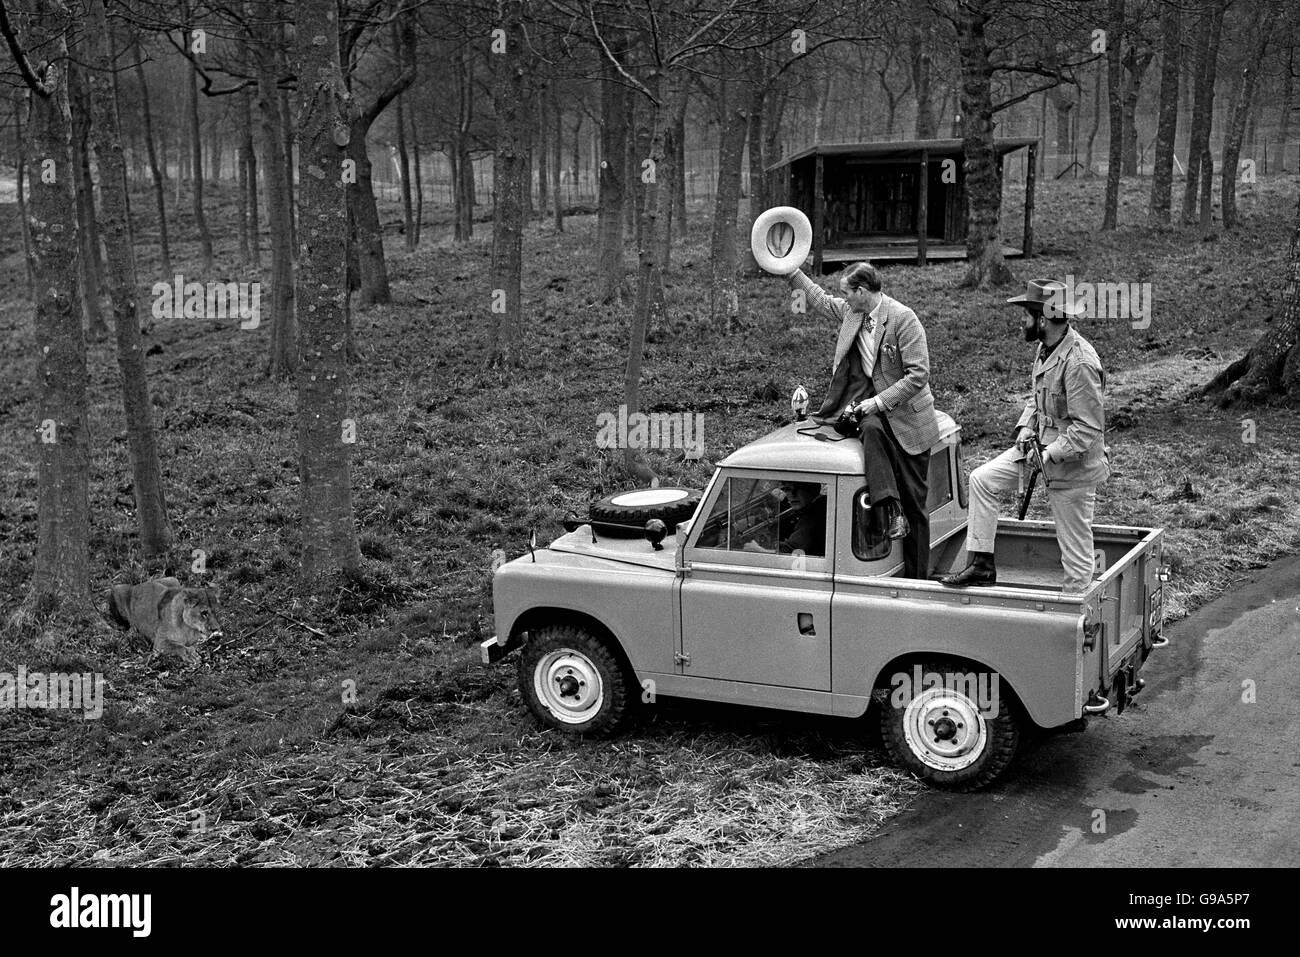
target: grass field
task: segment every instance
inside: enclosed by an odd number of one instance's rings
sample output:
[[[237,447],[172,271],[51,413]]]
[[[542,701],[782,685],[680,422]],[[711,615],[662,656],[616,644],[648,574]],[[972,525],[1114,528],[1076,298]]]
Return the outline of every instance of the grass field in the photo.
[[[621,402],[629,309],[595,301],[592,216],[579,216],[557,237],[548,223],[530,227],[525,240],[524,370],[505,374],[485,367],[493,330],[488,275],[490,228],[457,248],[442,223],[426,227],[423,247],[408,255],[394,229],[388,246],[396,303],[357,313],[353,405],[359,428],[352,481],[366,571],[326,601],[308,604],[292,597],[297,544],[296,435],[293,387],[261,375],[269,332],[213,320],[159,320],[146,340],[168,499],[177,539],[168,569],[187,581],[193,548],[207,552],[208,580],[222,586],[226,636],[195,671],[182,671],[121,639],[29,628],[0,637],[0,670],[102,670],[109,695],[103,720],[86,722],[54,712],[0,712],[0,863],[593,864],[784,863],[864,837],[919,789],[891,767],[864,723],[662,700],[627,734],[609,743],[571,743],[539,730],[522,708],[511,667],[482,668],[472,645],[491,633],[490,570],[494,549],[518,555],[534,525],[543,543],[559,533],[557,514],[626,485],[616,461],[594,445],[599,416]],[[1248,570],[1300,546],[1300,415],[1282,406],[1227,413],[1184,396],[1256,340],[1278,304],[1295,177],[1264,178],[1244,206],[1244,228],[1203,242],[1194,230],[1144,228],[1145,180],[1125,183],[1119,232],[1099,234],[1101,182],[1047,182],[1038,194],[1038,257],[1012,265],[1019,275],[1152,283],[1155,312],[1146,330],[1118,320],[1080,322],[1107,367],[1112,479],[1098,492],[1098,521],[1166,526],[1175,575],[1166,607],[1175,619],[1234,584]],[[701,208],[674,249],[667,321],[650,331],[642,390],[645,409],[704,414],[705,457],[650,452],[662,480],[702,487],[717,460],[784,420],[794,385],[824,390],[835,331],[816,318],[790,316],[784,282],[766,277],[741,283],[741,316],[730,335],[699,314],[707,274],[708,214]],[[969,468],[1004,445],[1027,386],[1032,353],[1005,298],[1020,289],[972,293],[958,288],[961,264],[886,269],[886,291],[915,309],[928,330],[936,402],[963,425]],[[5,265],[0,319],[0,621],[17,608],[30,573],[35,540],[35,473],[27,445],[35,412],[31,308],[21,297],[20,247],[11,212],[0,236]],[[138,578],[129,471],[112,344],[91,342],[93,588]],[[235,262],[232,192],[215,189],[219,274],[186,279],[252,279]],[[137,234],[143,301],[160,271],[147,227]],[[198,249],[182,245],[176,259],[193,263]],[[172,234],[191,235],[181,209]]]

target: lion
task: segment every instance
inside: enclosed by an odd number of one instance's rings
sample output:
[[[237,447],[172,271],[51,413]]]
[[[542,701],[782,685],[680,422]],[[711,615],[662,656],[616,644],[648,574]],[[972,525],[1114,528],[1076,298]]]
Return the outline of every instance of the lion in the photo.
[[[112,586],[108,606],[111,617],[123,629],[133,629],[152,641],[154,653],[177,653],[187,664],[194,665],[199,659],[198,645],[223,633],[215,610],[220,590],[214,587],[185,587],[175,578],[168,577],[148,581],[134,586],[124,584]]]

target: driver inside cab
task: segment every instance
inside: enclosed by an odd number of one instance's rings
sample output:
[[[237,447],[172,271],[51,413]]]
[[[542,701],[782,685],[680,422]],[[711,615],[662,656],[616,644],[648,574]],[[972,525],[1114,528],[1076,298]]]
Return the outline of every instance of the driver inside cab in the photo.
[[[810,557],[825,557],[827,501],[820,484],[815,482],[783,482],[779,485],[788,509],[780,514],[778,525],[778,553],[791,554],[797,550]],[[743,547],[744,551],[769,553],[773,550],[749,540]]]

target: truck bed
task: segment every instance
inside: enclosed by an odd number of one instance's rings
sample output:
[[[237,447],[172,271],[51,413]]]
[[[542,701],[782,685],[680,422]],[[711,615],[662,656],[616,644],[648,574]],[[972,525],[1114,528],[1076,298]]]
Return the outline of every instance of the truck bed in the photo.
[[[999,521],[995,557],[999,587],[1021,588],[1060,593],[1062,578],[1059,547],[1052,522],[1003,519]],[[1102,553],[1102,579],[1111,568],[1132,563],[1139,555],[1131,554],[1147,547],[1155,530],[1138,527],[1108,526],[1094,525],[1094,549]],[[968,560],[965,547],[966,531],[964,526],[935,546],[932,556],[935,574],[946,574],[964,568]]]

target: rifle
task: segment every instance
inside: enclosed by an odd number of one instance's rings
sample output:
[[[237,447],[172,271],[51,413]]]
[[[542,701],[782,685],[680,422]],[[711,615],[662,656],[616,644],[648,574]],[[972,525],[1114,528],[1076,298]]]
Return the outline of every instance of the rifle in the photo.
[[[1036,435],[1027,451],[1027,455],[1032,469],[1026,481],[1023,466],[1020,473],[1020,501],[1018,513],[1018,519],[1023,520],[1027,512],[1035,486],[1038,475],[1042,474],[1045,486],[1050,490],[1050,481],[1046,474],[1044,462],[1042,457],[1043,447]]]

